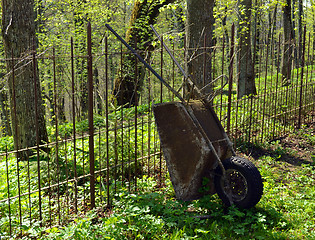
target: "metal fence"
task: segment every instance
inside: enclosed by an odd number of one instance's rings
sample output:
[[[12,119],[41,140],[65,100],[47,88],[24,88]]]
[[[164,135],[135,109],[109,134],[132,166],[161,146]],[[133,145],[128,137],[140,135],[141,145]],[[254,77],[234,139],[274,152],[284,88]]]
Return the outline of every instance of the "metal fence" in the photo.
[[[11,137],[5,136],[1,139],[0,169],[1,173],[0,200],[0,234],[10,236],[22,236],[28,228],[40,226],[50,228],[56,225],[65,224],[77,216],[95,207],[105,209],[111,207],[114,194],[120,191],[137,191],[139,178],[144,175],[156,177],[159,184],[163,184],[167,174],[162,155],[151,109],[153,103],[163,101],[176,101],[176,97],[161,84],[148,70],[146,74],[138,106],[118,107],[112,92],[115,79],[123,74],[123,58],[128,52],[110,33],[104,40],[101,47],[97,49],[92,49],[91,28],[88,26],[86,54],[77,52],[71,39],[69,54],[58,53],[58,49],[52,48],[41,54],[34,55],[38,63],[38,70],[42,85],[42,91],[45,98],[47,127],[50,141],[42,146],[36,146],[25,149],[15,149]],[[305,53],[305,66],[292,70],[292,82],[284,86],[280,80],[280,60],[284,45],[282,38],[269,44],[261,42],[257,53],[255,66],[257,95],[249,96],[238,99],[236,92],[236,82],[239,76],[238,71],[237,49],[231,37],[229,47],[223,39],[218,39],[211,52],[213,79],[223,74],[229,76],[230,80],[226,86],[221,77],[213,87],[222,89],[213,100],[214,109],[223,125],[236,145],[243,142],[258,143],[277,139],[308,123],[314,122],[315,105],[314,55],[313,40],[310,36],[304,45]],[[150,64],[174,89],[181,89],[183,79],[172,60],[161,47],[152,53]],[[185,48],[179,50],[175,42],[164,38],[164,42],[168,45],[179,62],[184,66]],[[32,152],[27,161],[19,161],[17,155],[23,151]],[[81,99],[87,89],[88,111],[84,113],[84,107]],[[42,151],[43,146],[50,151]],[[2,59],[3,64],[8,60]]]

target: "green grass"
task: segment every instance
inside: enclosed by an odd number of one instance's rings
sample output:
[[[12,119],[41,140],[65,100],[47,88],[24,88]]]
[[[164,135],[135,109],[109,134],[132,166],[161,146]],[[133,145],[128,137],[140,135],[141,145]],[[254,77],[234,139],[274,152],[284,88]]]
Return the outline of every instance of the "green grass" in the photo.
[[[170,181],[166,181],[165,188],[156,189],[157,182],[152,178],[145,177],[139,181],[139,193],[133,194],[123,191],[116,195],[112,209],[100,209],[89,212],[85,217],[79,217],[66,227],[49,229],[42,235],[42,239],[168,239],[315,239],[315,164],[304,164],[295,166],[287,163],[281,158],[267,154],[260,157],[255,163],[260,170],[264,180],[264,194],[257,207],[247,210],[242,210],[232,207],[225,209],[216,195],[208,196],[194,202],[182,202],[175,199],[173,190]],[[210,215],[210,219],[201,219],[196,216]]]

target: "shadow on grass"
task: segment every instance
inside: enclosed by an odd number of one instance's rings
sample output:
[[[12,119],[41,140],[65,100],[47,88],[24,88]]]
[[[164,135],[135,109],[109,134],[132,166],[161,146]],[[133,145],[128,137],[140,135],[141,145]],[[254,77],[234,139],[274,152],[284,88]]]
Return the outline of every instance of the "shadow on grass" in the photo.
[[[254,158],[256,160],[257,160],[265,156],[269,156],[276,160],[277,161],[282,161],[290,164],[296,166],[300,166],[303,164],[311,165],[315,165],[315,164],[314,160],[310,159],[309,160],[295,155],[295,154],[288,153],[288,151],[284,147],[276,145],[272,145],[272,142],[270,147],[266,148],[263,147],[252,143],[244,142],[238,144],[238,149],[243,153]]]

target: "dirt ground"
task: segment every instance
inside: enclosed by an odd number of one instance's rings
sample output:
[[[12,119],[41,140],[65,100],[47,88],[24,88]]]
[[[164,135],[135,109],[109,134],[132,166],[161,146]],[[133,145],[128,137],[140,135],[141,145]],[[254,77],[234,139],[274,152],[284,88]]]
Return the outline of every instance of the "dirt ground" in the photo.
[[[315,121],[310,121],[304,124],[303,127],[295,132],[288,135],[279,142],[283,147],[283,148],[288,150],[290,156],[288,156],[287,162],[290,162],[295,165],[299,165],[299,163],[304,163],[315,164]],[[311,119],[315,119],[314,114],[312,114],[313,118]]]
[[[300,166],[302,164],[310,164],[315,165],[315,112],[309,116],[310,121],[304,123],[301,129],[297,129],[292,133],[286,135],[280,138],[270,142],[266,148],[262,147],[253,146],[248,148],[245,154],[257,160],[263,156],[269,155],[274,158],[287,163],[292,167],[296,166]]]

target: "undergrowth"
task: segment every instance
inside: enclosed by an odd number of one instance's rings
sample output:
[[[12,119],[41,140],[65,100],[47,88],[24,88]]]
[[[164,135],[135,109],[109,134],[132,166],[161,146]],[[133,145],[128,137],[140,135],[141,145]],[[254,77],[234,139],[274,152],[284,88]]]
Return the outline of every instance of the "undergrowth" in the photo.
[[[208,196],[196,201],[188,202],[177,201],[174,197],[174,193],[169,179],[164,188],[156,188],[157,182],[152,178],[144,176],[139,182],[139,191],[136,195],[124,190],[115,195],[112,209],[97,209],[87,213],[85,217],[80,217],[66,227],[60,228],[52,228],[42,233],[42,239],[315,239],[315,168],[314,164],[303,164],[299,166],[292,166],[276,157],[266,154],[255,161],[264,179],[264,194],[257,207],[247,210],[243,210],[232,207],[225,209],[216,195]]]

